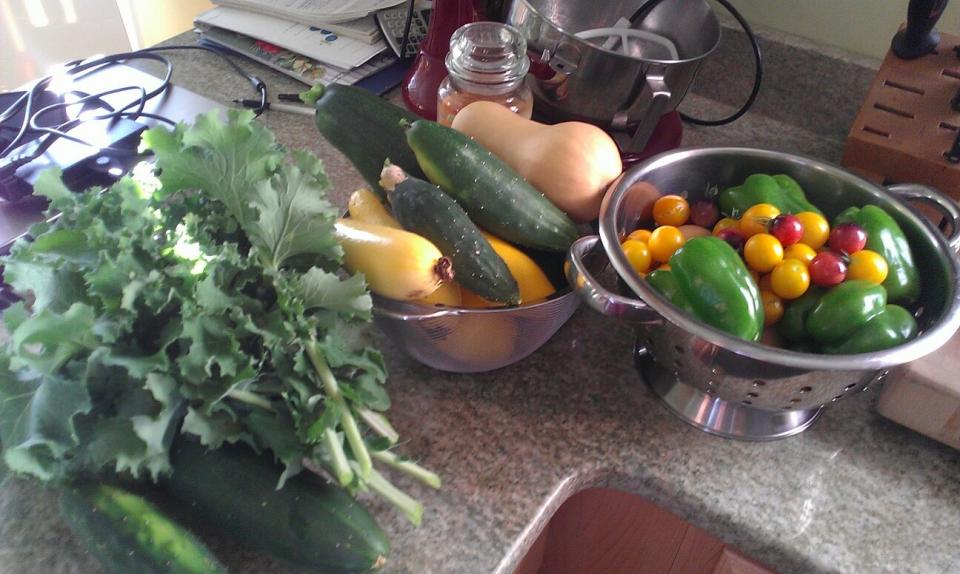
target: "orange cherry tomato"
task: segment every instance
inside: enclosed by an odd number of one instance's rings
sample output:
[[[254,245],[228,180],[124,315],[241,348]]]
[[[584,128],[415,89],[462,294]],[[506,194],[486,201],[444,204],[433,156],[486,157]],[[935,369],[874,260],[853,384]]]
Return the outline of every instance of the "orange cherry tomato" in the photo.
[[[730,228],[739,230],[740,226],[740,222],[739,220],[727,217],[724,217],[717,222],[714,226],[712,230],[712,235],[717,235],[721,231]]]
[[[762,233],[751,236],[744,245],[744,258],[750,268],[762,273],[769,273],[783,258],[783,247],[777,238],[767,233]]]
[[[870,281],[877,284],[881,284],[886,279],[889,270],[888,265],[884,257],[878,253],[870,250],[860,250],[849,255],[849,262],[847,270],[847,280],[858,279]]]
[[[661,262],[667,262],[676,250],[680,248],[686,241],[682,233],[677,227],[664,225],[655,229],[652,233],[648,243],[649,248],[654,261]]]
[[[652,260],[650,250],[647,243],[629,239],[622,244],[623,250],[634,269],[639,273],[646,273],[650,268]]]
[[[686,199],[677,195],[665,195],[656,200],[653,206],[653,217],[655,222],[659,225],[667,225],[677,227],[685,224],[689,218],[690,214],[690,206]]]
[[[810,276],[806,266],[803,262],[797,259],[786,259],[776,265],[770,275],[771,279],[771,291],[782,299],[795,299],[804,294],[810,286]]]
[[[780,215],[780,210],[772,204],[761,203],[748,208],[744,213],[740,221],[740,229],[743,235],[748,238],[754,235],[767,232],[769,225],[776,217]]]
[[[791,259],[801,260],[806,266],[817,256],[817,251],[808,245],[801,243],[797,243],[786,248],[783,255],[784,260]]]
[[[782,299],[774,293],[770,291],[761,291],[760,293],[764,311],[764,325],[769,326],[775,324],[781,319],[784,313],[784,307]]]
[[[630,240],[640,241],[647,244],[651,235],[651,231],[647,229],[637,229],[632,232],[626,237],[625,241]]]
[[[805,244],[814,249],[818,249],[824,245],[829,237],[830,229],[829,224],[823,216],[814,212],[801,212],[795,214],[803,226],[804,231],[800,243]]]

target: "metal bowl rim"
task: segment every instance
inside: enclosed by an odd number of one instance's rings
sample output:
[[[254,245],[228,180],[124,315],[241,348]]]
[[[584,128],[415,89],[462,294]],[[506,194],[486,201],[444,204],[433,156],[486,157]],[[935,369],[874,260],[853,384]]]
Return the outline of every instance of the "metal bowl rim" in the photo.
[[[960,261],[943,236],[926,218],[919,215],[902,200],[883,188],[842,168],[804,155],[745,147],[695,147],[664,152],[647,159],[627,171],[603,200],[600,217],[600,237],[606,253],[616,272],[645,304],[667,321],[717,346],[752,359],[805,370],[827,370],[844,371],[888,369],[920,358],[934,351],[948,341],[960,326],[960,289],[956,288],[940,320],[929,329],[911,341],[884,351],[852,355],[830,355],[803,353],[777,348],[735,337],[691,317],[674,306],[652,289],[633,269],[620,246],[615,225],[618,208],[632,185],[643,180],[643,174],[662,165],[678,164],[693,156],[739,154],[796,164],[806,164],[859,187],[864,187],[894,204],[903,215],[917,223],[947,257],[950,274],[960,284]]]
[[[713,46],[701,55],[683,59],[671,60],[652,59],[631,57],[619,52],[615,52],[598,45],[590,43],[570,32],[546,16],[526,0],[521,0],[526,9],[566,39],[585,45],[609,56],[635,63],[671,65],[690,63],[706,58],[716,50],[722,39],[722,27],[715,11],[710,6],[710,12],[717,30],[717,37]],[[513,22],[508,20],[507,24],[516,27]],[[708,7],[709,3],[704,0]]]

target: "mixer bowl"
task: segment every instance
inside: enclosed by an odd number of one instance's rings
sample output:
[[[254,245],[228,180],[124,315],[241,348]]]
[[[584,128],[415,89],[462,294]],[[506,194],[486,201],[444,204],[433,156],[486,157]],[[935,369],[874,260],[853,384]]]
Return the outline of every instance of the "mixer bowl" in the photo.
[[[592,123],[608,130],[634,134],[625,149],[638,152],[643,149],[661,116],[677,107],[693,82],[704,59],[712,53],[720,41],[720,24],[706,0],[671,0],[660,3],[635,26],[623,28],[630,35],[619,41],[594,33],[606,30],[615,35],[618,19],[631,17],[647,0],[606,0],[602,2],[566,2],[558,0],[515,0],[508,15],[508,23],[517,28],[526,40],[532,64],[531,84],[536,100],[536,112],[554,121],[575,119]]]
[[[675,151],[655,156],[626,172],[608,193],[601,208],[600,235],[582,238],[571,247],[567,278],[594,310],[633,322],[637,332],[636,361],[643,378],[677,415],[703,430],[728,437],[760,440],[787,437],[809,427],[824,407],[887,376],[891,369],[932,353],[952,337],[960,325],[960,266],[956,253],[960,245],[960,208],[947,197],[920,185],[877,186],[838,167],[802,156],[750,148],[702,148]],[[810,198],[830,219],[848,206],[879,205],[897,220],[909,240],[922,282],[922,297],[914,309],[921,333],[908,343],[886,350],[856,355],[822,355],[790,351],[740,339],[713,328],[673,306],[634,271],[619,244],[635,228],[650,221],[650,208],[661,193],[686,194],[691,202],[703,198],[708,189],[738,185],[752,173],[788,174],[797,180]],[[620,296],[599,285],[583,262],[588,255],[596,257],[600,242],[618,276],[638,298]],[[926,201],[942,212],[950,230],[949,239],[908,205],[904,199]]]

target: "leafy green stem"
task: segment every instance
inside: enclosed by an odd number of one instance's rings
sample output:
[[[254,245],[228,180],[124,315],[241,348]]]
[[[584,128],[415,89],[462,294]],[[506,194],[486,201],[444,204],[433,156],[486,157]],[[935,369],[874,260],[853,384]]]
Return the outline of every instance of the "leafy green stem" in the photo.
[[[345,486],[352,482],[354,474],[350,467],[349,463],[343,450],[341,442],[336,432],[333,428],[329,427],[325,429],[324,438],[325,445],[330,455],[333,471],[340,485]]]
[[[415,500],[392,484],[376,470],[372,470],[367,484],[373,491],[382,496],[398,508],[407,518],[414,525],[419,526],[422,520],[423,508],[422,504]]]
[[[341,416],[340,421],[347,441],[359,466],[359,473],[362,480],[367,480],[372,471],[372,461],[351,410],[339,389],[338,383],[325,359],[317,349],[314,341],[310,341],[305,346],[306,352],[319,376],[329,397],[341,407]]]
[[[358,413],[363,421],[375,432],[389,441],[391,445],[396,443],[399,439],[399,435],[386,417],[382,414],[367,408],[361,408]]]
[[[252,392],[238,389],[232,389],[227,394],[227,396],[238,401],[267,410],[271,412],[276,412],[270,401]]]
[[[373,458],[392,467],[402,471],[435,489],[441,488],[441,478],[436,474],[411,461],[402,458],[390,451],[374,451],[372,454]]]

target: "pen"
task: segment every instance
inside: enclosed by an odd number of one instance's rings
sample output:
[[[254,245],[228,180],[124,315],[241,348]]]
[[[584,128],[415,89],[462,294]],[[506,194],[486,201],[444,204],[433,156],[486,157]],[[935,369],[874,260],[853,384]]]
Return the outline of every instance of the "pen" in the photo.
[[[300,105],[294,105],[276,102],[267,102],[264,109],[289,113],[312,116],[315,112],[313,108]],[[260,107],[260,102],[256,100],[246,99],[236,99],[232,102],[247,108],[255,109]]]

